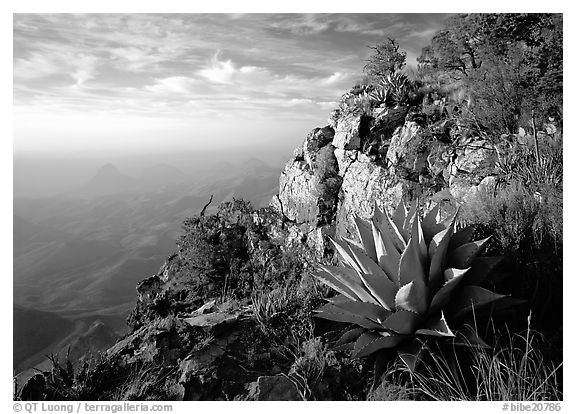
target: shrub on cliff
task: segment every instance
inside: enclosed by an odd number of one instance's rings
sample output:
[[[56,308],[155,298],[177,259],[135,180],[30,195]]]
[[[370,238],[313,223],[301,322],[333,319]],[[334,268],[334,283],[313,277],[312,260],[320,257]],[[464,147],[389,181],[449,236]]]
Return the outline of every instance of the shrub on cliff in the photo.
[[[444,27],[434,35],[430,46],[424,48],[418,60],[420,71],[435,80],[461,102],[462,114],[496,133],[515,133],[520,125],[529,121],[531,112],[535,110],[538,124],[552,116],[559,120],[562,115],[562,98],[563,70],[562,45],[563,35],[561,14],[521,14],[504,13],[500,14],[457,14],[448,19]]]
[[[378,83],[382,78],[395,73],[401,70],[405,67],[406,56],[406,52],[400,50],[398,42],[392,38],[388,38],[387,40],[370,47],[373,52],[368,58],[365,66],[364,67],[364,71],[367,76],[368,83]]]

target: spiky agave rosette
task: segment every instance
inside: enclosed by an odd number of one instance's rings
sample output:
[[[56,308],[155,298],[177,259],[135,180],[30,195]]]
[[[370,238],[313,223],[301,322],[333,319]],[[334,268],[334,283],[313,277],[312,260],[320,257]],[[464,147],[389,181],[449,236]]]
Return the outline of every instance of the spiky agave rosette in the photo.
[[[315,316],[335,321],[352,323],[359,326],[346,332],[336,344],[340,346],[353,343],[353,357],[363,357],[385,348],[395,348],[399,356],[410,370],[414,370],[430,339],[454,338],[455,334],[448,325],[446,317],[457,318],[474,309],[478,309],[510,297],[500,295],[478,286],[499,261],[499,257],[477,257],[483,250],[488,240],[470,241],[474,229],[467,227],[455,232],[456,214],[448,223],[439,221],[439,204],[421,220],[415,202],[409,212],[402,202],[391,217],[376,206],[371,221],[354,218],[360,242],[344,238],[332,241],[343,260],[344,266],[319,265],[313,276],[340,293],[316,311]],[[483,343],[479,338],[471,338],[468,331],[468,342]]]

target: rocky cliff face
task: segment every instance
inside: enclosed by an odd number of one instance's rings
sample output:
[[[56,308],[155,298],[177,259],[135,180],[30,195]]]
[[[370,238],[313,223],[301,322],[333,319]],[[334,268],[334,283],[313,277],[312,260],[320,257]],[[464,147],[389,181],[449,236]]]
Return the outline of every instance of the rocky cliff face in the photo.
[[[424,127],[423,114],[409,112],[408,108],[378,108],[370,114],[346,107],[349,94],[343,97],[339,108],[332,113],[327,126],[313,130],[287,163],[280,177],[279,193],[270,204],[297,228],[296,234],[321,255],[328,251],[327,236],[350,236],[354,234],[351,217],[354,213],[368,219],[372,215],[375,204],[391,212],[402,200],[409,203],[417,199],[426,210],[431,203],[441,203],[445,211],[450,212],[476,192],[479,186],[494,186],[497,147],[481,137],[464,137],[463,129],[445,122],[436,129]]]

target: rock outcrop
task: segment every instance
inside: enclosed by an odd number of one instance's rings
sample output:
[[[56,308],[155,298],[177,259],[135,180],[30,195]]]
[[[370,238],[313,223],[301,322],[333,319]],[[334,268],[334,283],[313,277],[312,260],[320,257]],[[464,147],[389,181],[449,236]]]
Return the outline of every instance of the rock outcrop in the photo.
[[[465,137],[456,131],[450,136],[449,125],[445,123],[436,129],[427,127],[420,122],[425,116],[409,111],[408,107],[390,108],[377,108],[369,114],[364,111],[352,110],[348,105],[350,94],[345,94],[338,109],[333,111],[327,127],[314,129],[287,163],[280,179],[279,193],[272,202],[272,207],[285,216],[294,227],[294,236],[306,241],[307,245],[323,255],[331,248],[326,237],[335,235],[349,237],[355,232],[351,218],[354,213],[366,218],[372,215],[375,204],[391,212],[401,201],[410,203],[416,200],[426,209],[433,201],[442,203],[445,211],[450,212],[478,190],[478,186],[495,185],[494,177],[497,154],[496,148],[484,139],[477,137]],[[327,180],[323,177],[330,177],[330,185],[321,185]],[[333,162],[318,162],[319,159]]]

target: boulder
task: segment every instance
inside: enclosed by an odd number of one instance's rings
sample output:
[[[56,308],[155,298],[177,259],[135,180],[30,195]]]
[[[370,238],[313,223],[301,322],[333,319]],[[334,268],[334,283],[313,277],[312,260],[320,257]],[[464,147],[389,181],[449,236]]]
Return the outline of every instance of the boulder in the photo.
[[[414,121],[407,121],[402,128],[397,130],[392,137],[390,143],[386,157],[390,163],[396,167],[398,171],[404,171],[402,175],[406,178],[419,176],[427,171],[428,163],[428,156],[430,152],[431,144],[431,138],[421,133],[423,128]]]
[[[339,119],[337,124],[333,141],[333,145],[337,148],[345,150],[359,150],[361,147],[361,135],[360,131],[363,126],[364,119],[362,115],[349,114]]]
[[[375,109],[373,113],[374,119],[374,129],[380,129],[384,128],[392,131],[399,127],[403,125],[409,108],[402,106],[395,108],[387,108],[389,107],[379,108]]]
[[[391,213],[412,185],[400,179],[388,169],[372,162],[364,162],[356,161],[350,165],[345,174],[338,198],[339,202],[338,211],[336,217],[336,235],[348,237],[356,234],[352,218],[355,213],[364,218],[368,218],[372,216],[375,201],[381,207],[385,208]]]
[[[256,382],[251,384],[250,387],[249,399],[257,401],[291,401],[302,400],[295,384],[285,375],[276,375],[272,376],[262,376],[258,378]]]
[[[497,156],[495,147],[489,142],[483,139],[476,139],[474,140],[468,140],[461,143],[456,151],[456,156],[453,163],[457,173],[471,174],[477,177],[482,177],[478,181],[485,177],[494,173]]]
[[[454,198],[461,203],[465,201],[468,194],[487,177],[492,176],[496,174],[496,167],[497,155],[496,148],[490,143],[482,139],[468,139],[460,143],[459,147],[452,156],[452,161],[447,169],[449,178],[448,179],[449,189]]]
[[[317,203],[318,195],[317,187],[319,182],[315,177],[312,171],[307,165],[305,161],[300,161],[293,159],[288,162],[280,177],[279,186],[279,195],[273,199],[272,206],[289,220],[299,223],[306,222],[313,222],[318,215],[319,211]]]
[[[334,129],[329,126],[322,128],[317,128],[312,131],[307,137],[302,145],[302,156],[309,166],[313,166],[313,165],[316,160],[316,156],[320,149],[331,143],[334,137]]]
[[[237,321],[238,317],[237,313],[233,314],[222,312],[213,312],[211,313],[203,314],[183,319],[188,325],[195,327],[199,327],[208,333],[215,335],[218,335],[226,331],[229,327]]]
[[[155,275],[138,283],[136,288],[138,295],[138,301],[144,304],[151,303],[157,296],[161,292],[163,284],[162,280],[156,275]]]
[[[271,202],[272,207],[288,220],[298,225],[306,224],[308,228],[304,232],[332,221],[336,210],[336,202],[341,183],[338,162],[335,153],[335,148],[330,144],[333,136],[333,131],[329,126],[321,129],[314,130],[306,139],[302,147],[301,159],[295,157],[287,163],[281,175],[278,194]]]

